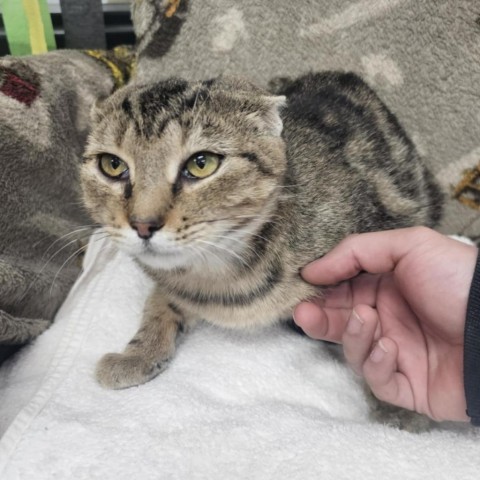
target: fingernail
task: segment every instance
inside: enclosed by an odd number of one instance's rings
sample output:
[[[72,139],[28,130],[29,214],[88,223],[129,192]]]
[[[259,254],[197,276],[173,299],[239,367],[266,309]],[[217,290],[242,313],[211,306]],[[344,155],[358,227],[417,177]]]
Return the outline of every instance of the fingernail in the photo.
[[[382,342],[383,341],[379,340],[370,355],[371,360],[376,363],[377,363],[381,362],[385,355],[388,351],[385,346]]]
[[[364,323],[364,322],[356,312],[354,309],[353,309],[348,322],[346,330],[348,334],[354,335],[358,335],[360,332]]]

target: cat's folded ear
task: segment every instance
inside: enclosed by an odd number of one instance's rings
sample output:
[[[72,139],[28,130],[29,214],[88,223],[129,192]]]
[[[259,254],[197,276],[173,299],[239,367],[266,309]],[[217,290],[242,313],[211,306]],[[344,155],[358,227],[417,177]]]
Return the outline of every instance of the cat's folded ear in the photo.
[[[92,122],[97,124],[109,113],[107,112],[112,110],[112,106],[107,102],[112,96],[106,96],[108,97],[99,98],[94,101],[90,110],[90,118]]]
[[[208,81],[209,87],[213,92],[227,93],[228,100],[232,98],[237,100],[238,104],[231,108],[238,108],[254,121],[262,131],[266,130],[269,135],[280,137],[283,128],[283,124],[280,114],[281,109],[286,105],[286,97],[282,96],[272,95],[267,91],[257,86],[249,80],[241,76],[223,75]],[[222,96],[222,104],[224,99]]]
[[[91,109],[90,110],[90,118],[92,122],[96,124],[100,122],[104,115],[102,108],[102,104],[104,103],[105,99],[96,99],[92,105]]]
[[[280,137],[283,129],[283,122],[280,115],[281,110],[286,104],[286,96],[279,96],[265,95],[260,98],[263,106],[259,111],[260,118],[268,130],[268,133],[274,136]]]

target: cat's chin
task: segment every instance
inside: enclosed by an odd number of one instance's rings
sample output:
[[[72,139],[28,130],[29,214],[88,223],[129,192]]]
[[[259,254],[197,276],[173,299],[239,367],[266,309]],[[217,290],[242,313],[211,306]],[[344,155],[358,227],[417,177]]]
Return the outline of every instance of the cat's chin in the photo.
[[[171,270],[180,268],[184,268],[191,264],[192,260],[192,255],[188,248],[178,246],[168,242],[162,241],[162,239],[154,239],[154,241],[142,241],[135,235],[131,235],[128,231],[117,243],[118,248],[144,266],[154,270]]]
[[[155,270],[169,270],[186,267],[191,261],[188,255],[183,254],[180,252],[170,251],[160,252],[152,252],[147,250],[136,254],[134,256],[136,260],[145,266]]]

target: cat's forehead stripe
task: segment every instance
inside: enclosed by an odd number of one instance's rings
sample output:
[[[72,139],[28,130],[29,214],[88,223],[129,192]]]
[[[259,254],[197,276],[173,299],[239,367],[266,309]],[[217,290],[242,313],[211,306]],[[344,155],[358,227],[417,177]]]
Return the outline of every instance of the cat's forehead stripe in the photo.
[[[183,80],[173,79],[155,84],[146,89],[142,90],[136,94],[136,100],[137,108],[135,120],[140,124],[140,129],[142,136],[148,138],[160,136],[170,121],[181,113],[180,100],[188,87],[188,83]]]
[[[176,153],[170,157],[166,167],[166,177],[168,182],[172,185],[176,183],[179,171],[184,160],[185,153],[182,148],[178,147],[183,145],[183,130],[180,124],[176,121],[172,119],[167,125],[169,141],[172,145],[173,151]]]
[[[147,139],[161,136],[165,128],[171,120],[179,118],[183,113],[194,110],[210,96],[210,89],[215,82],[214,80],[206,80],[197,85],[190,85],[182,79],[170,79],[147,87],[132,89],[122,101],[120,107],[129,121],[134,123],[136,134]]]
[[[167,81],[154,84],[147,89],[140,92],[139,97],[139,103],[141,108],[145,105],[155,104],[159,108],[165,108],[169,106],[172,100],[186,91],[188,87],[188,83],[184,80],[177,79],[167,80]]]
[[[131,102],[129,98],[125,98],[122,102],[121,104],[121,108],[122,110],[129,120],[133,122],[136,134],[139,136],[141,135],[141,128],[137,115],[135,115],[134,109]],[[120,135],[123,135],[123,129],[120,133]]]

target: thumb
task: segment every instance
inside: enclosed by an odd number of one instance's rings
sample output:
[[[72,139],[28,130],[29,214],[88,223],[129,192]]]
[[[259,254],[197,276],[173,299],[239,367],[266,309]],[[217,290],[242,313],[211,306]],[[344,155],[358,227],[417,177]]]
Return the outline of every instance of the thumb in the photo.
[[[420,244],[437,236],[442,237],[439,233],[425,227],[414,227],[410,228],[352,235],[341,242],[323,257],[307,265],[301,272],[303,278],[312,284],[325,285],[331,285],[354,277],[363,271],[374,274],[392,272],[401,259]]]

